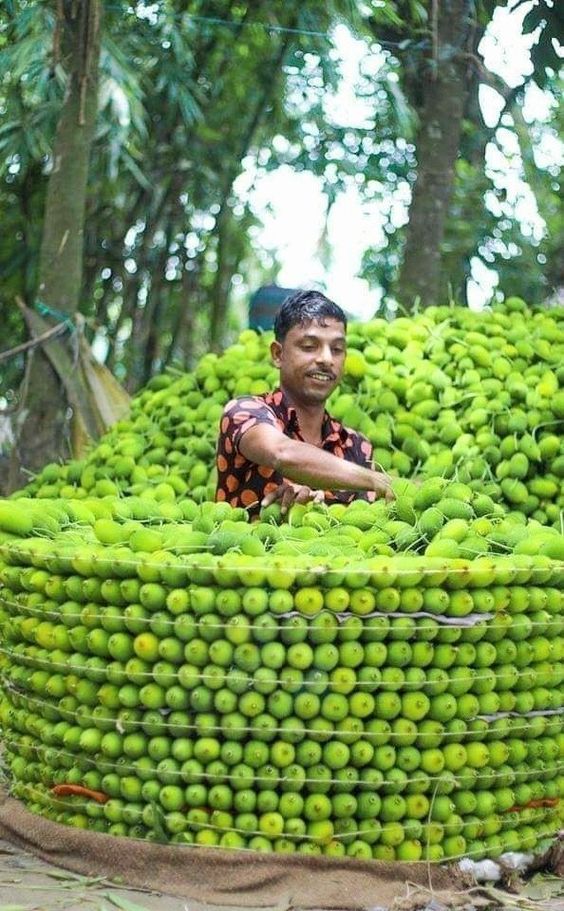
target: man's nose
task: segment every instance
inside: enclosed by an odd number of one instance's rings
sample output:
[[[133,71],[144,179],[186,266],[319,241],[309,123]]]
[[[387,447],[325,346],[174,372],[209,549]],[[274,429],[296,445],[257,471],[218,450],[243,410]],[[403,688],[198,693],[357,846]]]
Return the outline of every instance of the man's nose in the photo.
[[[331,364],[333,360],[333,353],[330,346],[326,345],[327,346],[321,346],[318,351],[317,358],[318,363],[327,364]]]

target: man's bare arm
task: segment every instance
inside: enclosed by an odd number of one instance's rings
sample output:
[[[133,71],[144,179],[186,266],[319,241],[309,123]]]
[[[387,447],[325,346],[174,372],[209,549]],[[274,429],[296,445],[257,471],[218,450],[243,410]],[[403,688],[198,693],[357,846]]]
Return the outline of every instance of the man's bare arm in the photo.
[[[241,454],[250,461],[272,468],[290,480],[316,489],[333,490],[371,490],[382,496],[391,496],[391,479],[386,475],[363,466],[347,461],[308,443],[290,438],[274,427],[264,424],[259,424],[249,429],[242,437],[239,446]]]

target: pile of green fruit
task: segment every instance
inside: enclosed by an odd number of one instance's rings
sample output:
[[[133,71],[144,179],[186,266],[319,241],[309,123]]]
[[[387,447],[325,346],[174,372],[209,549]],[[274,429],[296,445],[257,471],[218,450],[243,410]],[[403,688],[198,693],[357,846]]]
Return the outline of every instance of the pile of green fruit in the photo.
[[[562,535],[519,512],[508,514],[470,484],[435,476],[418,486],[397,480],[395,503],[294,507],[283,524],[272,507],[251,525],[244,509],[167,496],[15,500],[0,504],[1,724],[13,791],[32,811],[77,827],[164,842],[406,861],[492,855],[539,846],[562,826],[564,790],[564,572]]]
[[[458,307],[433,307],[411,318],[379,319],[350,326],[344,380],[328,405],[331,412],[346,424],[363,432],[373,442],[375,461],[385,469],[404,477],[422,476],[454,479],[511,510],[560,529],[564,503],[564,311],[529,310],[520,299],[511,298],[503,305],[479,314]],[[126,494],[171,502],[186,496],[199,502],[212,499],[215,491],[214,459],[218,422],[225,403],[236,395],[264,393],[277,385],[277,372],[271,367],[268,349],[271,337],[248,330],[223,355],[205,354],[192,374],[158,376],[134,399],[130,416],[116,424],[82,461],[48,465],[19,496],[81,498]]]
[[[538,847],[562,826],[564,801],[564,536],[561,529],[564,504],[564,312],[531,310],[515,297],[486,314],[440,306],[413,317],[350,326],[344,381],[328,405],[331,413],[372,440],[376,462],[396,477],[393,502],[293,506],[284,522],[275,504],[251,524],[246,510],[215,502],[214,455],[219,418],[229,398],[273,390],[278,378],[268,359],[269,336],[247,331],[222,355],[204,355],[193,373],[156,377],[133,401],[130,417],[117,423],[83,460],[49,465],[23,490],[0,504],[0,723],[13,793],[35,812],[74,826],[163,842],[392,860],[495,856],[505,851]]]
[[[434,476],[416,483],[398,477],[391,482],[395,497],[391,502],[355,500],[349,505],[294,504],[283,522],[278,503],[260,511],[259,521],[249,524],[249,515],[243,507],[233,508],[226,503],[203,502],[199,504],[188,498],[154,500],[151,487],[136,496],[57,500],[25,498],[0,501],[0,542],[7,536],[51,535],[63,529],[71,530],[77,524],[91,527],[101,544],[126,545],[136,522],[142,522],[149,529],[154,550],[172,549],[182,553],[201,552],[220,554],[233,549],[258,557],[267,553],[344,561],[379,555],[407,554],[471,559],[488,554],[542,555],[564,561],[564,536],[556,527],[546,526],[516,510],[507,511],[487,494],[461,482]]]

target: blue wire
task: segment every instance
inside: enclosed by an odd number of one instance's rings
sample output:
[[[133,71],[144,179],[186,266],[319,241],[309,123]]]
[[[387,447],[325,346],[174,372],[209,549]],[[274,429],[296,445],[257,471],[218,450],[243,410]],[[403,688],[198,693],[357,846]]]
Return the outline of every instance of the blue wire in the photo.
[[[177,19],[184,17],[196,21],[218,26],[239,29],[237,28],[252,26],[259,27],[269,32],[293,34],[321,38],[332,43],[332,38],[328,33],[314,30],[287,27],[276,25],[271,25],[258,20],[250,20],[238,22],[217,17],[210,17],[194,14],[178,12],[174,14],[172,18]],[[389,48],[395,48],[406,49],[406,41],[396,42],[375,39],[375,43],[382,47]],[[414,48],[426,46],[426,42],[424,41],[413,45]],[[109,7],[107,8],[117,10],[119,7]]]
[[[327,33],[318,31],[271,25],[258,21],[237,22],[214,17],[208,17],[185,13],[186,17],[193,20],[212,23],[212,24],[221,25],[238,28],[244,25],[257,25],[268,31],[284,33],[299,34],[324,38],[330,41],[331,39]]]
[[[33,305],[36,310],[43,315],[52,317],[65,324],[69,328],[73,330],[75,327],[72,319],[69,314],[55,308],[51,307],[37,298]]]

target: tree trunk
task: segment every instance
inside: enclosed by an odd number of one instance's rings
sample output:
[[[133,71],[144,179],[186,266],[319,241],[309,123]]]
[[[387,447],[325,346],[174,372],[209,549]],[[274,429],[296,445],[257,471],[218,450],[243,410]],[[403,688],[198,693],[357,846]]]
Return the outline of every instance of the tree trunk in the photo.
[[[182,273],[180,298],[177,308],[176,322],[173,330],[171,342],[164,360],[164,366],[169,367],[176,357],[180,360],[185,370],[193,369],[194,361],[196,318],[198,303],[197,297],[200,272],[198,267],[191,270],[186,269],[187,262],[185,258]]]
[[[275,90],[277,76],[281,70],[290,42],[290,37],[286,36],[281,43],[277,54],[270,64],[271,74],[265,74],[264,90],[251,116],[249,124],[243,135],[239,152],[236,158],[237,169],[227,173],[222,186],[219,212],[216,221],[217,253],[217,270],[211,296],[209,346],[211,351],[218,351],[222,348],[228,313],[228,294],[231,277],[227,260],[231,214],[228,203],[233,184],[241,169],[243,159],[252,145],[261,121]],[[295,27],[297,20],[293,14],[289,21],[289,28]]]
[[[57,7],[57,30],[60,36],[61,61],[69,76],[53,148],[53,166],[48,183],[40,254],[37,298],[42,305],[72,317],[78,310],[82,277],[83,233],[89,157],[96,119],[101,7],[100,0],[59,0]],[[68,456],[68,400],[60,380],[45,354],[38,348],[30,365],[27,393],[20,412],[23,418],[18,434],[16,459],[19,463],[12,472],[11,485],[16,486],[26,479],[21,467],[37,470],[48,461]]]
[[[434,0],[435,17],[434,46],[434,67],[429,66],[423,76],[423,101],[416,144],[418,164],[417,173],[409,215],[403,261],[398,282],[398,300],[409,310],[417,299],[425,307],[441,302],[441,247],[448,210],[453,188],[455,163],[457,158],[468,87],[468,49],[471,45],[472,25],[470,20],[471,4],[466,0]]]
[[[164,247],[158,260],[156,268],[152,276],[148,299],[143,314],[143,336],[141,342],[139,370],[139,385],[144,386],[152,376],[155,363],[157,359],[160,347],[160,335],[162,331],[161,318],[165,302],[165,274],[167,261],[170,255],[170,247],[173,231],[168,229]]]
[[[216,261],[217,269],[210,297],[210,327],[209,336],[210,350],[216,352],[220,351],[222,347],[226,328],[228,304],[228,289],[231,276],[228,267],[228,235],[231,213],[227,203],[227,196],[224,196],[216,223]]]

